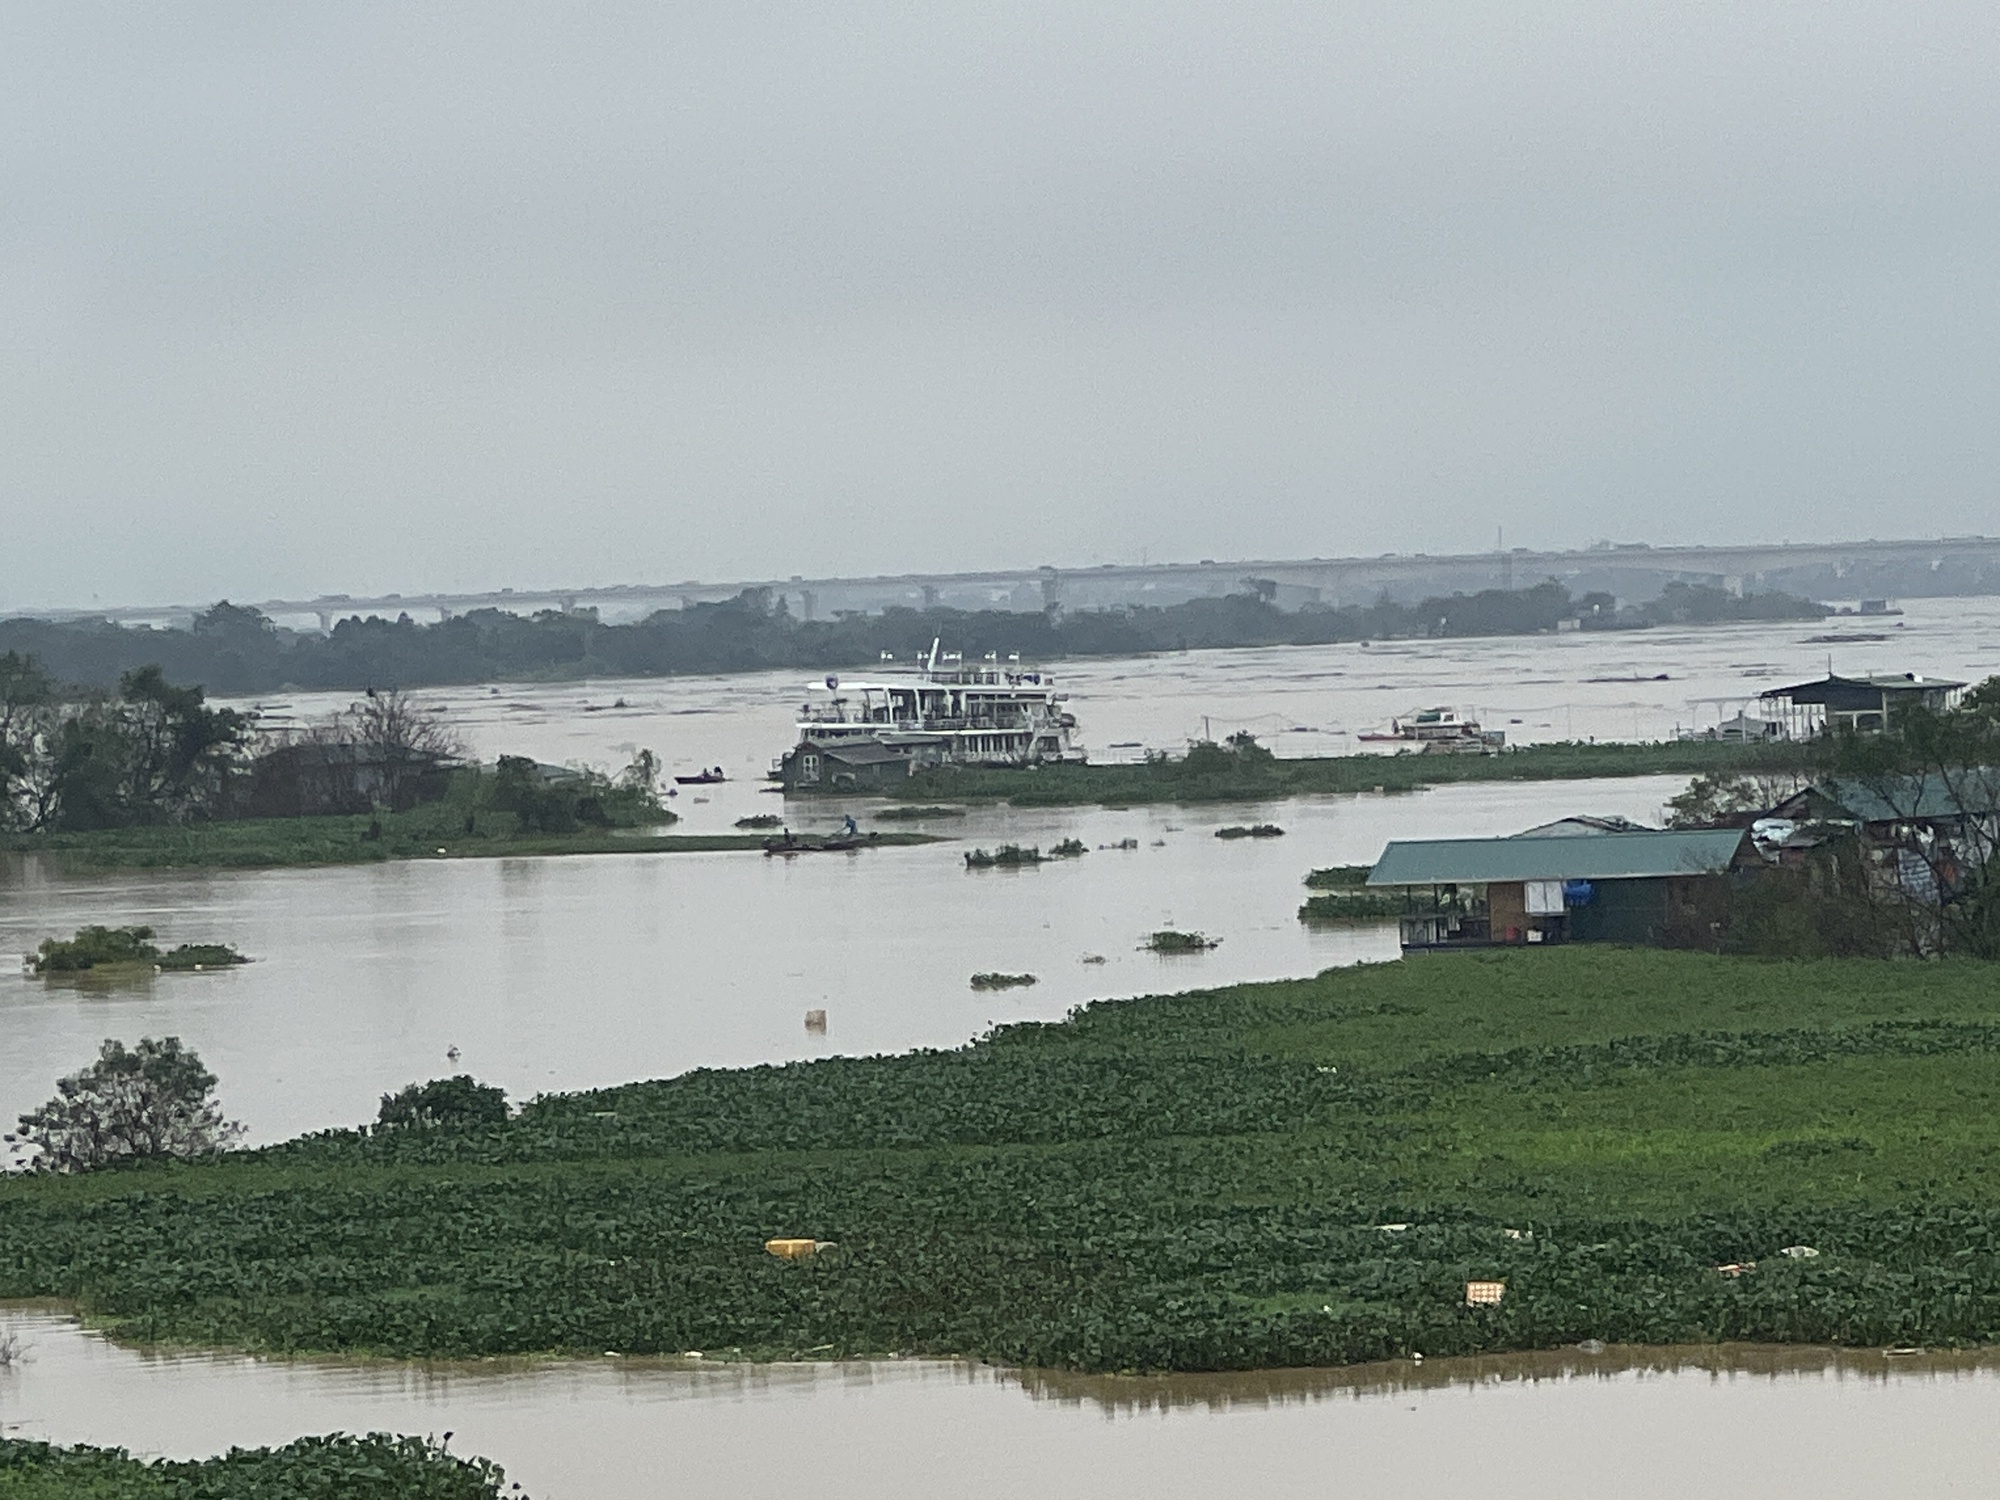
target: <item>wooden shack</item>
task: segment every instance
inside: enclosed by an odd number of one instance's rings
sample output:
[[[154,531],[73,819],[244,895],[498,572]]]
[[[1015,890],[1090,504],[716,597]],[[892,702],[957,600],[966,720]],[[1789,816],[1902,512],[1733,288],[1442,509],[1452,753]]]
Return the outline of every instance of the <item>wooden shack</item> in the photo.
[[[1764,865],[1743,829],[1611,831],[1575,835],[1395,841],[1389,844],[1366,880],[1369,887],[1401,890],[1405,901],[1399,922],[1402,947],[1414,951],[1545,943],[1594,942],[1670,946],[1703,941],[1720,913],[1732,877]]]

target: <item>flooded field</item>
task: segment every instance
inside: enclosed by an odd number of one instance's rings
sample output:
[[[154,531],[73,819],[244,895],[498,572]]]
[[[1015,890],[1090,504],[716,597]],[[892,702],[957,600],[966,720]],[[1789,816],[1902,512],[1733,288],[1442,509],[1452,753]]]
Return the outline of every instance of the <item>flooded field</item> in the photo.
[[[779,1366],[624,1360],[473,1366],[367,1365],[145,1354],[111,1345],[50,1310],[0,1309],[0,1330],[16,1333],[26,1354],[0,1373],[0,1430],[10,1435],[127,1446],[146,1455],[195,1456],[332,1429],[451,1433],[453,1450],[494,1456],[538,1500],[641,1500],[696,1493],[808,1493],[821,1497],[981,1496],[1124,1497],[1265,1494],[1331,1496],[1475,1494],[1498,1497],[1844,1497],[1988,1495],[2000,1466],[2000,1357],[1741,1347],[1557,1353],[1232,1376],[1092,1377],[921,1361]]]

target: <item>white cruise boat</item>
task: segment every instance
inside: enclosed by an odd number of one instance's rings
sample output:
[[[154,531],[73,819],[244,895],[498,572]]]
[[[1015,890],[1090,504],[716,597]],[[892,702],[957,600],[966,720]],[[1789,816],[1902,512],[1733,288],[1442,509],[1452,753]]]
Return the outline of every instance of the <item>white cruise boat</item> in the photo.
[[[866,680],[830,676],[809,685],[797,722],[798,743],[773,769],[788,791],[880,790],[923,769],[946,765],[1009,767],[1084,761],[1085,753],[1075,738],[1076,720],[1048,673],[1021,666],[1018,656],[967,663],[956,653],[941,653],[935,641],[928,655],[909,671],[885,671]]]

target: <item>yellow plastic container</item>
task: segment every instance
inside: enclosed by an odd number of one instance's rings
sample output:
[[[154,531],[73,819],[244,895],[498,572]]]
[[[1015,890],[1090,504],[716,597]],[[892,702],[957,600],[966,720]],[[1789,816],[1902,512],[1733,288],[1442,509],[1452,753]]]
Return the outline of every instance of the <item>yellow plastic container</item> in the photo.
[[[769,1239],[765,1242],[765,1249],[772,1255],[782,1259],[793,1260],[809,1258],[816,1252],[817,1241],[810,1238],[798,1238],[780,1237]]]

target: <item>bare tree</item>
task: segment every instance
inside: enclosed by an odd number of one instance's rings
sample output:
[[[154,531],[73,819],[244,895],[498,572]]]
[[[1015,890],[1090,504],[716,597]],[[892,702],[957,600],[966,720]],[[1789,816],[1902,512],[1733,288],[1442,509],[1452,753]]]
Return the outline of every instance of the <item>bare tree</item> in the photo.
[[[407,804],[409,788],[420,777],[445,764],[465,759],[467,748],[440,711],[422,708],[400,690],[371,691],[335,721],[336,737],[356,745],[379,771],[382,783],[381,802],[398,810]]]
[[[57,1097],[19,1120],[19,1131],[3,1137],[17,1163],[35,1172],[79,1173],[134,1160],[199,1158],[224,1150],[243,1133],[242,1125],[225,1120],[213,1093],[217,1079],[178,1037],[144,1038],[130,1051],[116,1039],[107,1039],[91,1067],[57,1082]]]

